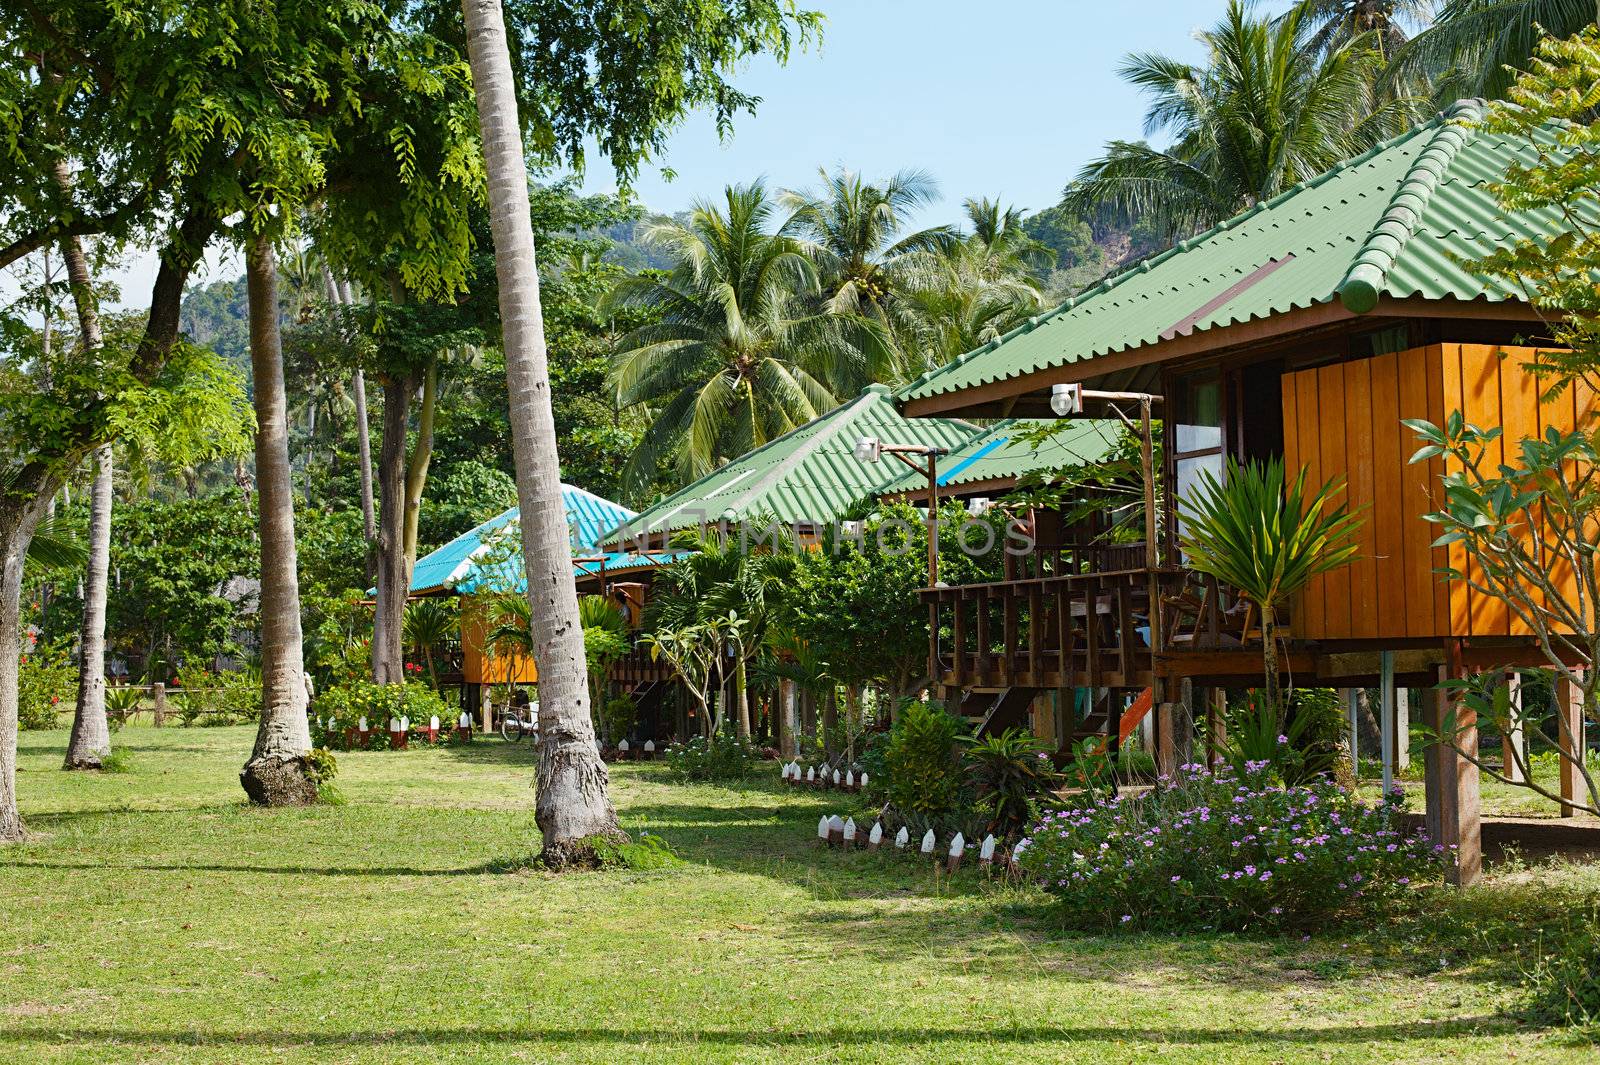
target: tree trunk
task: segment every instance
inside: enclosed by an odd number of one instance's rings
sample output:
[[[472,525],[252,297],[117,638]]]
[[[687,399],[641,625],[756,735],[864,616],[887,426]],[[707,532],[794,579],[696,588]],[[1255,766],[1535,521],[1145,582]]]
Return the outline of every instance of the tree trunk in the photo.
[[[378,460],[379,508],[378,519],[376,593],[372,655],[373,679],[376,684],[403,683],[403,619],[410,578],[405,549],[406,505],[406,443],[409,399],[416,386],[410,375],[384,383],[383,436]]]
[[[1262,614],[1261,627],[1262,631],[1265,687],[1265,697],[1273,712],[1280,715],[1280,721],[1284,710],[1279,704],[1279,675],[1276,639],[1275,608],[1269,604],[1262,604]]]
[[[416,562],[420,508],[431,460],[438,389],[438,362],[435,358],[428,365],[424,373],[419,406],[417,439],[406,468],[404,505],[403,548],[406,558],[407,585]]]
[[[372,554],[376,539],[376,512],[371,459],[370,430],[367,408],[364,372],[358,368],[353,371],[351,390],[355,414],[358,454],[363,534],[368,551],[368,583],[372,580]],[[348,307],[353,303],[348,282],[336,282],[326,264],[323,268],[325,284],[328,288],[330,303],[337,307]]]
[[[462,0],[483,141],[496,260],[522,536],[536,660],[540,671],[540,757],[536,796],[536,820],[543,837],[543,861],[553,869],[594,861],[593,839],[622,836],[608,796],[608,773],[596,750],[585,683],[585,658],[560,480],[528,190],[528,172],[523,155],[511,65],[500,0]]]
[[[822,735],[821,739],[826,760],[833,761],[836,751],[838,716],[838,690],[836,685],[829,684],[824,694],[821,727]]]
[[[63,769],[98,769],[111,750],[105,703],[105,630],[113,490],[112,446],[108,443],[95,450],[95,476],[91,490],[88,553],[81,628],[79,682],[72,729]],[[85,363],[97,366],[102,345],[102,333],[87,263],[79,239],[74,236],[63,241],[63,254],[78,319]]]
[[[749,701],[747,665],[742,652],[736,663],[734,681],[737,699],[737,709],[736,732],[739,739],[748,745],[752,736],[752,724]]]
[[[254,748],[239,777],[250,800],[268,806],[308,804],[317,798],[317,787],[305,763],[311,747],[307,715],[308,696],[304,674],[291,467],[288,446],[288,420],[278,319],[275,258],[269,237],[255,236],[247,249],[246,262],[254,400],[257,423],[255,447],[261,562],[260,631],[263,696],[261,716]]]
[[[24,838],[24,828],[16,802],[15,781],[18,728],[18,688],[20,657],[20,599],[25,557],[35,529],[60,483],[45,472],[24,473],[12,487],[12,500],[0,500],[0,842],[14,842]]]
[[[80,676],[73,724],[63,769],[98,769],[112,750],[106,713],[105,666],[105,634],[113,489],[112,447],[108,443],[96,451],[96,472],[91,491],[88,556],[80,640]]]

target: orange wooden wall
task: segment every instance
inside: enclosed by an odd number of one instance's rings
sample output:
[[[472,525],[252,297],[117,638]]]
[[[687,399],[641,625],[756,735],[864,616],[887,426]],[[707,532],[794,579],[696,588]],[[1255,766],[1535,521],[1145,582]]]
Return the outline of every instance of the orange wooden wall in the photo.
[[[470,596],[463,600],[460,615],[463,678],[467,683],[478,684],[537,683],[538,677],[536,665],[532,659],[522,654],[497,651],[487,646],[488,625],[482,609],[474,605]]]
[[[1433,509],[1443,467],[1441,460],[1408,465],[1419,443],[1401,419],[1424,418],[1438,425],[1454,409],[1479,426],[1503,425],[1506,441],[1540,434],[1548,427],[1573,428],[1579,403],[1594,400],[1569,393],[1547,405],[1538,403],[1538,381],[1523,370],[1535,349],[1466,344],[1442,344],[1285,374],[1282,381],[1286,464],[1291,476],[1304,464],[1313,487],[1337,475],[1345,480],[1347,501],[1367,516],[1360,532],[1361,554],[1355,563],[1313,581],[1292,606],[1291,629],[1296,638],[1335,640],[1525,634],[1526,630],[1503,603],[1471,590],[1464,581],[1444,582],[1432,571],[1448,564],[1464,568],[1464,554],[1447,563],[1446,549],[1430,547],[1440,531],[1421,517]]]

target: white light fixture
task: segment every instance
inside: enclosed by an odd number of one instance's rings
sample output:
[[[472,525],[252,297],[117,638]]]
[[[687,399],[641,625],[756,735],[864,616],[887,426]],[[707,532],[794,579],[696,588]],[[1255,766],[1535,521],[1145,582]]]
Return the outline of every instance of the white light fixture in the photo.
[[[1082,384],[1072,384],[1058,383],[1052,385],[1050,403],[1052,411],[1058,416],[1065,417],[1083,412]]]
[[[976,517],[985,514],[990,508],[990,501],[988,497],[979,496],[974,498],[969,501],[967,509],[969,515]]]
[[[878,438],[865,436],[858,439],[854,448],[854,455],[857,460],[866,463],[876,463],[880,461],[882,456],[882,443]]]

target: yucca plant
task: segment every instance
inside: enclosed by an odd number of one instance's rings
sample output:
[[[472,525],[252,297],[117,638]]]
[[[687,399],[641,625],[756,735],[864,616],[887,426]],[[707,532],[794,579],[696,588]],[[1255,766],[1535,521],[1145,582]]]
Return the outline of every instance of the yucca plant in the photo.
[[[1287,487],[1282,459],[1242,464],[1229,460],[1223,481],[1202,469],[1196,489],[1178,503],[1183,524],[1179,541],[1188,567],[1234,588],[1256,605],[1261,615],[1266,703],[1281,713],[1279,697],[1276,610],[1304,587],[1315,577],[1350,563],[1360,551],[1354,537],[1363,519],[1333,498],[1345,488],[1341,479],[1328,480],[1308,499],[1304,467]]]

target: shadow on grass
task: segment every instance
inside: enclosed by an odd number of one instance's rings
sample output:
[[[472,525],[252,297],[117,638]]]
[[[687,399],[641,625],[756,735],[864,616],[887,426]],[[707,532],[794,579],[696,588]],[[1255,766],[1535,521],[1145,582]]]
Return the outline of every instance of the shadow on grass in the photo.
[[[420,1046],[531,1043],[619,1046],[665,1044],[818,1048],[835,1047],[1073,1043],[1107,1042],[1124,1047],[1136,1042],[1205,1046],[1303,1045],[1307,1046],[1354,1045],[1382,1042],[1422,1043],[1484,1034],[1485,1030],[1513,1030],[1516,1026],[1494,1016],[1476,1016],[1441,1022],[1415,1022],[1362,1026],[1346,1025],[1321,1028],[1266,1029],[1237,1026],[1156,1028],[1132,1026],[1015,1026],[987,1028],[837,1028],[785,1033],[764,1029],[699,1029],[641,1028],[631,1029],[405,1028],[342,1032],[301,1032],[274,1030],[199,1031],[126,1027],[88,1027],[12,1025],[0,1033],[0,1043],[34,1043],[113,1042],[122,1047],[142,1043],[178,1047],[226,1044],[280,1048],[315,1046]]]

